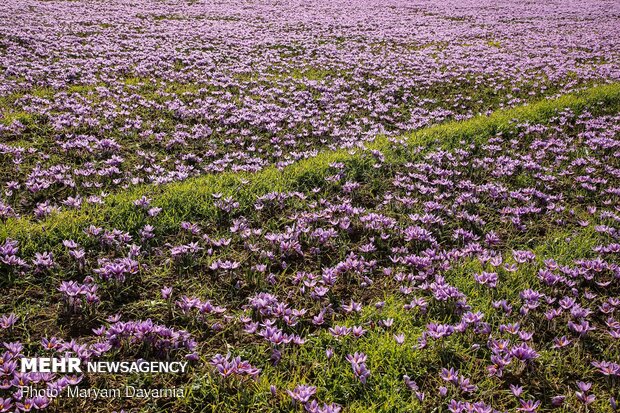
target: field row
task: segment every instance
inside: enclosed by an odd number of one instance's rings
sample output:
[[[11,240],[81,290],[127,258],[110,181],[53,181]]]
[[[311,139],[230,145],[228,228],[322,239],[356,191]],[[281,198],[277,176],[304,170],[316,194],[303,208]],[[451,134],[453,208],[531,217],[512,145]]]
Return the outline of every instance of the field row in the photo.
[[[86,204],[105,203],[108,194],[143,184],[162,184],[225,171],[257,171],[272,165],[283,167],[325,149],[353,148],[382,134],[393,136],[449,120],[458,120],[619,79],[617,5],[614,1],[563,2],[559,4],[518,4],[510,2],[433,1],[412,5],[407,1],[308,1],[244,3],[217,2],[188,4],[180,0],[152,3],[51,1],[19,0],[0,7],[0,217],[23,215],[45,217],[60,209],[77,209]]]

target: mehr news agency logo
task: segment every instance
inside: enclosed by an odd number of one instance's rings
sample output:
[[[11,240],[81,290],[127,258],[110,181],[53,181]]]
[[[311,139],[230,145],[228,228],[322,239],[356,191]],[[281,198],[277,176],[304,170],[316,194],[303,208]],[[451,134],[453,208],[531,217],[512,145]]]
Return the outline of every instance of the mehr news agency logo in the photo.
[[[56,358],[52,357],[22,357],[20,365],[22,373],[47,373],[80,374],[84,372],[98,374],[151,374],[155,373],[172,374],[181,374],[186,372],[188,368],[188,361],[148,361],[144,360],[128,361],[90,361],[85,364],[77,357]],[[76,385],[67,387],[63,393],[57,389],[45,388],[41,389],[30,386],[20,386],[23,397],[39,397],[44,396],[50,398],[64,397],[83,398],[181,398],[185,396],[185,389],[181,387],[159,388],[138,388],[130,385],[120,388],[80,388]]]

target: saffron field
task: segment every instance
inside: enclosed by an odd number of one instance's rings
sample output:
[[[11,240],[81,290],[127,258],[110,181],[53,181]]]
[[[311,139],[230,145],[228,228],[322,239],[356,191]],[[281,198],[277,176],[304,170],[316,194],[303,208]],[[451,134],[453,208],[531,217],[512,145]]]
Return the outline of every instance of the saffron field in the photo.
[[[530,2],[471,0],[150,1],[10,0],[0,5],[0,392],[0,412],[390,412],[615,412],[620,394],[620,2],[602,0]],[[19,360],[24,357],[77,357],[84,361],[188,361],[188,371],[181,374],[22,373]],[[67,389],[183,388],[184,397],[25,397],[21,386],[67,393]]]

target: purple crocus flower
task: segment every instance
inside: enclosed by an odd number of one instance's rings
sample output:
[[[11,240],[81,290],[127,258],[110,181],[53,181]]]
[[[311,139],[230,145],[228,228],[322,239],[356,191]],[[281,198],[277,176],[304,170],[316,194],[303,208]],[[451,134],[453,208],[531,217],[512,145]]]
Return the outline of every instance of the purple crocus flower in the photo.
[[[304,385],[299,385],[292,390],[287,390],[287,392],[291,398],[295,401],[303,404],[304,403],[308,402],[310,398],[316,394],[317,390],[316,386]]]

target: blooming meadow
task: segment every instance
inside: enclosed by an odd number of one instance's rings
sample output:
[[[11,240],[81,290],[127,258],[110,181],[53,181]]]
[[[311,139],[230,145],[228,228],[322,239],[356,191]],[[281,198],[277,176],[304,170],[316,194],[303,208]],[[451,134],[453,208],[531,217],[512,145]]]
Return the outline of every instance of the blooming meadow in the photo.
[[[620,6],[612,1],[526,3],[457,0],[453,2],[365,1],[166,2],[20,1],[0,5],[0,344],[0,412],[44,411],[383,412],[614,412],[620,395]],[[60,357],[64,354],[84,360],[188,360],[189,371],[180,375],[22,373],[18,367],[22,356]],[[107,388],[121,385],[186,388],[184,398],[110,399],[23,397],[20,386],[63,391],[70,387]]]

